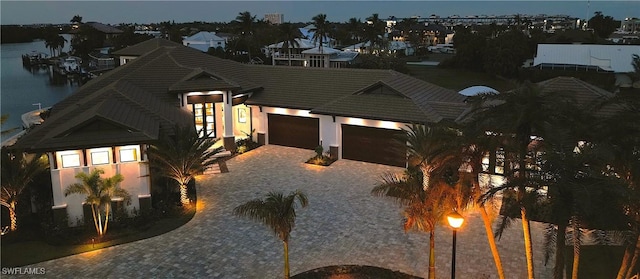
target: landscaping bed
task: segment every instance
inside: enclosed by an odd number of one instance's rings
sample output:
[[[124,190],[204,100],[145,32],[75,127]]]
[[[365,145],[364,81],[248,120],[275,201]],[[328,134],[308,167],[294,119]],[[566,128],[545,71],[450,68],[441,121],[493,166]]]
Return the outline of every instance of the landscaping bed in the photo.
[[[339,266],[331,266],[323,267],[303,272],[299,274],[292,276],[291,279],[326,279],[330,278],[337,279],[422,279],[421,277],[413,276],[408,274],[379,267],[372,266],[350,265],[341,265]]]
[[[73,228],[62,230],[54,235],[43,235],[27,237],[18,235],[22,231],[17,231],[16,234],[3,236],[1,251],[2,267],[17,267],[95,250],[148,238],[166,233],[175,229],[190,221],[195,214],[195,203],[181,211],[156,221],[138,222],[142,225],[132,225],[110,224],[111,228],[101,241],[97,238],[95,229],[91,226]],[[134,217],[130,224],[141,220]]]

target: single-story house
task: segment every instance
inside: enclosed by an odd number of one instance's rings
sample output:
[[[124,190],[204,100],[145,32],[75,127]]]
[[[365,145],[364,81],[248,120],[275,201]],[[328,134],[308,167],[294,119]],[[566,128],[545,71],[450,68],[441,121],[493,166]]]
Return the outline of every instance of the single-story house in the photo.
[[[402,128],[411,123],[431,123],[454,120],[465,110],[464,95],[391,70],[337,69],[243,64],[218,58],[167,40],[155,38],[116,52],[120,57],[122,66],[91,80],[70,96],[52,107],[49,115],[42,124],[34,127],[19,139],[13,147],[30,152],[45,152],[49,157],[53,190],[54,214],[59,220],[68,214],[68,225],[75,226],[83,217],[83,198],[77,195],[63,196],[64,189],[76,181],[75,174],[101,168],[109,176],[120,172],[125,178],[120,185],[132,195],[132,202],[125,210],[139,212],[149,209],[151,196],[147,148],[164,135],[173,135],[175,125],[190,125],[222,140],[226,150],[235,150],[235,141],[255,131],[254,139],[261,143],[312,149],[320,145],[335,157],[405,167],[407,162],[405,146],[396,140]]]
[[[640,55],[640,45],[607,45],[585,44],[538,44],[536,57],[534,58],[533,67],[563,69],[574,69],[578,71],[592,70],[597,71],[619,73],[627,73],[635,71],[632,65],[632,55],[636,54]]]

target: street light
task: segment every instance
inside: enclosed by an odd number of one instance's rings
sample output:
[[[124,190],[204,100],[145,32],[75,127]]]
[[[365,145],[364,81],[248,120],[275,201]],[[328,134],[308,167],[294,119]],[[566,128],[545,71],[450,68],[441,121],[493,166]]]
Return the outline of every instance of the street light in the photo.
[[[455,279],[455,273],[456,251],[456,241],[457,229],[460,228],[464,221],[464,217],[455,211],[453,211],[453,212],[447,215],[447,220],[450,226],[451,226],[453,230],[452,252],[451,279]]]

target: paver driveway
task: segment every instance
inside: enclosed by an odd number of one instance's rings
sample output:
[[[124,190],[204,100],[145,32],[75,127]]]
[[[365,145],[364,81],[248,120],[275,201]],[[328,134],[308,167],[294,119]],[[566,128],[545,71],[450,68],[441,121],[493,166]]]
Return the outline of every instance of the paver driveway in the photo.
[[[302,163],[313,155],[314,151],[275,146],[265,146],[227,161],[230,172],[201,178],[197,185],[199,200],[198,210],[193,220],[178,229],[157,237],[33,265],[46,268],[46,277],[74,278],[280,278],[282,273],[282,245],[272,233],[260,224],[232,216],[234,207],[248,200],[262,196],[269,191],[291,191],[297,189],[304,191],[309,199],[309,207],[299,210],[297,222],[290,241],[291,274],[327,265],[350,264],[373,265],[392,269],[423,277],[427,275],[428,236],[421,233],[405,233],[402,229],[402,218],[399,207],[390,200],[370,196],[370,192],[380,174],[386,171],[403,171],[397,168],[340,159],[329,167],[312,166]],[[480,218],[472,213],[458,235],[457,278],[496,278],[492,259],[486,241]],[[499,245],[508,278],[526,278],[526,270],[520,226],[515,225],[505,233]],[[436,265],[438,277],[449,278],[451,250],[451,231],[443,226],[436,233]],[[537,272],[544,278],[551,272],[542,265],[542,255],[538,251],[535,255]],[[541,224],[534,224],[534,247],[541,252]]]

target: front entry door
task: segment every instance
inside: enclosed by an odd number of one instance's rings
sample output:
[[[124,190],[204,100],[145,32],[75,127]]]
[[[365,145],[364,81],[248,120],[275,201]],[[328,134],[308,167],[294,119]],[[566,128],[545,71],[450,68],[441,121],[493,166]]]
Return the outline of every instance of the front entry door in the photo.
[[[210,137],[216,137],[215,120],[215,108],[214,103],[193,103],[192,106],[194,117],[195,127],[197,131],[200,131],[200,137],[205,137],[207,134]]]

